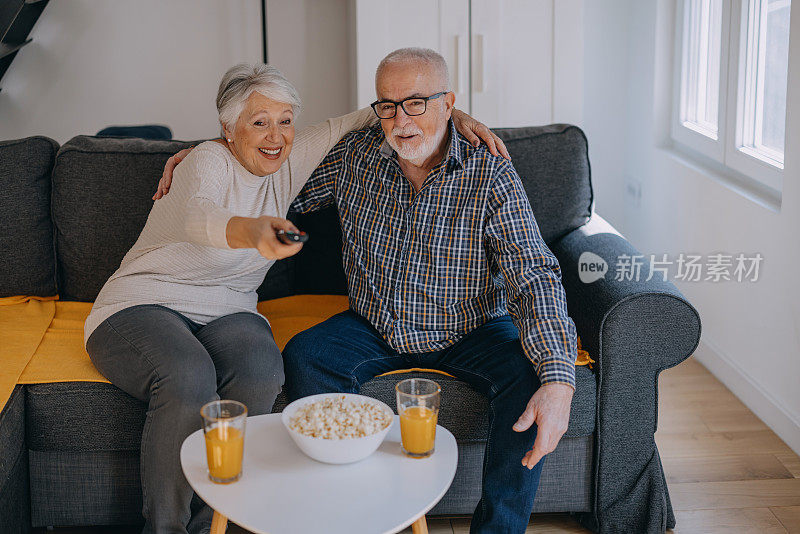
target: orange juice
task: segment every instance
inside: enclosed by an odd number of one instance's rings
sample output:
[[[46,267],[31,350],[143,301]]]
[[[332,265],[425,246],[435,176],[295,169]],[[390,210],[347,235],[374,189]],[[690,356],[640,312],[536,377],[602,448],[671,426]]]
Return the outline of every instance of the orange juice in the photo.
[[[400,422],[402,446],[405,452],[412,456],[427,456],[434,450],[435,431],[437,422],[438,414],[429,408],[420,406],[413,406],[405,409],[400,416]]]
[[[244,440],[242,430],[229,426],[218,426],[206,432],[205,437],[208,464],[210,477],[215,482],[232,482],[238,479],[241,472]]]

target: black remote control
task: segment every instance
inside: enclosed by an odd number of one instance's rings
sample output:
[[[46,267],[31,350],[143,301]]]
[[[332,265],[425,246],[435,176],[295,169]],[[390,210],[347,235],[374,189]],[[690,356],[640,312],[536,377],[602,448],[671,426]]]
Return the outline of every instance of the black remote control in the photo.
[[[278,238],[284,243],[287,244],[304,243],[308,241],[309,237],[308,233],[302,232],[297,233],[289,231],[279,230],[277,233]]]

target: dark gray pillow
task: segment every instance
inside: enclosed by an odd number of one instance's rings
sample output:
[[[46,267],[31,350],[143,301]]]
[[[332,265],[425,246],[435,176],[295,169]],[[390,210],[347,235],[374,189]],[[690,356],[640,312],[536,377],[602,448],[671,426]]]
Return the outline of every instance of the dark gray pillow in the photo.
[[[0,142],[0,239],[0,297],[19,295],[51,296],[56,294],[53,234],[50,211],[51,175],[58,144],[50,138],[36,136],[23,139]]]
[[[512,158],[512,162],[523,183],[543,238],[549,244],[586,223],[591,216],[593,197],[587,140],[582,130],[575,126],[563,124],[553,124],[545,126],[498,129],[493,130],[505,143]]]
[[[146,221],[153,203],[151,199],[168,158],[191,143],[180,141],[159,141],[134,138],[112,138],[77,136],[62,146],[58,153],[53,174],[53,217],[56,229],[56,253],[60,296],[62,300],[93,301],[106,281],[118,267],[123,257],[137,239]]]

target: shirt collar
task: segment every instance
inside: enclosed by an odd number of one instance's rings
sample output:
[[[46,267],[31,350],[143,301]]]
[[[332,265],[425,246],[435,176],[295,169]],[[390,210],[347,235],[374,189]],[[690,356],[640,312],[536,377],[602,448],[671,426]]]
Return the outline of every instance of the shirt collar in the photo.
[[[459,136],[452,119],[450,119],[447,126],[450,131],[450,138],[449,145],[445,161],[446,168],[452,168],[455,164],[462,168],[464,167],[464,158],[467,156],[463,153],[469,145],[466,141]],[[380,156],[386,158],[396,158],[396,152],[388,143],[382,130],[379,130],[383,139],[379,149]]]

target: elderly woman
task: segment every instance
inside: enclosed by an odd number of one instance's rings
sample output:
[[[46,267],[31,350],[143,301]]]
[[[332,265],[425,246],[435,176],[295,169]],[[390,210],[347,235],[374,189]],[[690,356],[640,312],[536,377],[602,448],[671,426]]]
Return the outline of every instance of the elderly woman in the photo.
[[[141,443],[141,478],[145,532],[200,532],[209,529],[211,514],[206,505],[191,518],[192,491],[181,471],[178,452],[184,439],[199,427],[200,406],[220,397],[244,402],[251,415],[269,413],[284,381],[281,355],[265,318],[257,313],[257,289],[274,260],[297,254],[302,245],[281,243],[275,232],[298,230],[284,218],[291,202],[328,151],[349,131],[365,127],[377,120],[369,108],[295,132],[300,103],[299,94],[277,69],[263,64],[235,66],[223,76],[216,100],[224,139],[200,143],[175,169],[171,193],[155,202],[141,235],[102,289],[85,324],[86,348],[94,364],[114,385],[149,405]],[[461,131],[475,139],[478,133],[494,146],[494,139],[485,127],[462,113],[457,120]]]

